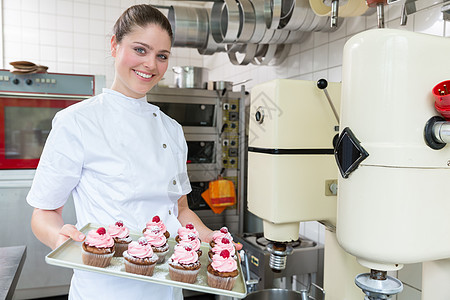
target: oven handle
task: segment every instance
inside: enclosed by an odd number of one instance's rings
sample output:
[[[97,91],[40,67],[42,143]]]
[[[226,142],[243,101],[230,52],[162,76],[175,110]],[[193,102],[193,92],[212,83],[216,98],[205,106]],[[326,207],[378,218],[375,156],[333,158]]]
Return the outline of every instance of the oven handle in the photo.
[[[4,92],[0,92],[0,97],[12,97],[31,98],[35,98],[56,99],[79,99],[81,100],[90,98],[93,95],[73,95],[53,94],[46,94],[26,93],[22,93]]]

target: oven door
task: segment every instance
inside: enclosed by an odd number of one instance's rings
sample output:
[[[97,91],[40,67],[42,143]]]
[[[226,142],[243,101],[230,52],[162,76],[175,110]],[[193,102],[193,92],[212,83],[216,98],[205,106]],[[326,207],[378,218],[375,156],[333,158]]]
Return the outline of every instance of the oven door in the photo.
[[[51,128],[52,119],[58,111],[82,100],[80,97],[75,98],[71,97],[43,96],[36,97],[28,96],[4,96],[0,95],[0,122],[2,130],[0,130],[0,169],[32,169],[36,168],[46,140]]]
[[[209,174],[208,176],[216,179],[220,172],[222,164],[221,163],[221,147],[218,135],[198,134],[185,134],[188,149],[187,166],[188,172],[193,171],[203,171]]]

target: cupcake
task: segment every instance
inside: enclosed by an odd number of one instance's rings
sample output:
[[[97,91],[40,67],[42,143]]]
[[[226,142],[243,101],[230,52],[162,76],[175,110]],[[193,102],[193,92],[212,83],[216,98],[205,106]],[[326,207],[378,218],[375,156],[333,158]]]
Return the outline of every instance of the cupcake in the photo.
[[[145,229],[144,236],[148,242],[151,246],[153,251],[158,257],[158,262],[159,264],[164,262],[167,254],[169,251],[169,245],[168,245],[166,237],[163,231],[162,232],[158,226],[154,226]]]
[[[218,231],[214,232],[212,239],[210,242],[210,246],[213,247],[217,241],[220,241],[223,237],[227,237],[230,241],[233,241],[233,239],[227,228],[228,227],[223,227]]]
[[[183,282],[192,284],[196,281],[201,265],[199,261],[197,253],[193,249],[189,244],[179,245],[181,244],[175,246],[174,252],[169,261],[169,275],[171,280]]]
[[[200,257],[202,254],[202,250],[200,249],[201,245],[201,243],[200,239],[193,234],[192,233],[187,236],[187,239],[181,239],[178,244],[182,245],[187,244],[191,245],[191,246],[195,252],[196,251],[198,256]]]
[[[90,230],[85,240],[82,244],[82,260],[84,264],[103,268],[109,265],[115,251],[114,239],[109,235],[104,227],[101,227],[96,230]]]
[[[232,290],[234,286],[237,277],[239,273],[237,267],[237,261],[233,258],[231,256],[229,251],[225,249],[220,252],[220,254],[215,254],[212,259],[212,262],[208,265],[207,270],[207,282],[210,287],[223,289],[228,290]]]
[[[178,234],[175,238],[176,242],[179,243],[181,239],[182,240],[187,240],[189,235],[193,235],[198,238],[199,238],[199,234],[192,223],[188,223],[185,227],[180,227],[178,230]]]
[[[144,237],[140,237],[137,242],[133,240],[128,246],[128,250],[124,251],[123,253],[125,268],[125,272],[131,273],[148,276],[152,276],[157,262],[158,261],[158,257],[153,251],[151,246]]]
[[[212,261],[213,255],[218,254],[220,254],[222,250],[228,250],[230,254],[230,256],[234,258],[234,259],[238,259],[237,258],[235,251],[235,247],[232,242],[229,238],[224,236],[221,240],[217,240],[217,243],[215,243],[214,247],[212,247],[208,253],[209,260]]]
[[[128,249],[128,245],[132,240],[129,235],[129,230],[128,228],[124,226],[123,222],[119,220],[113,225],[109,225],[108,230],[108,234],[113,238],[115,245],[115,252],[114,257],[121,257],[123,252]]]
[[[153,217],[151,221],[147,222],[146,227],[143,231],[144,234],[147,229],[148,229],[155,226],[159,227],[160,231],[162,231],[166,238],[167,240],[170,236],[170,234],[167,230],[165,224],[161,221],[160,217],[156,215],[156,216]]]

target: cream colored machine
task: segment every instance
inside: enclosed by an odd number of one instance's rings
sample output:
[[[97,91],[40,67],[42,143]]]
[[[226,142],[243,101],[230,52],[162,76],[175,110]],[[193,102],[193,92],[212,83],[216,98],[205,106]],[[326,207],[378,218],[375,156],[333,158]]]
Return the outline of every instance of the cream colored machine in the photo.
[[[263,220],[264,236],[271,242],[266,249],[271,253],[270,265],[274,271],[282,269],[289,263],[290,242],[298,239],[300,222],[304,221],[319,220],[332,230],[326,230],[325,255],[324,286],[327,300],[347,300],[360,299],[364,294],[353,284],[353,279],[357,274],[368,271],[357,263],[355,258],[341,249],[336,240],[336,236],[333,230],[336,224],[336,195],[335,190],[338,171],[333,153],[333,140],[337,134],[338,117],[336,112],[339,108],[341,88],[340,83],[331,83],[324,89],[326,82],[319,88],[317,82],[280,79],[261,84],[252,88],[249,129],[248,176],[248,209]]]
[[[450,147],[445,145],[449,140],[448,122],[432,118],[439,115],[435,110],[432,90],[435,85],[450,78],[450,40],[445,38],[398,30],[376,29],[358,34],[351,38],[344,46],[340,135],[335,152],[340,171],[339,182],[337,228],[338,242],[345,250],[356,257],[360,263],[371,270],[370,274],[362,274],[356,278],[356,284],[372,299],[385,299],[401,291],[401,282],[386,275],[386,271],[397,270],[405,264],[440,260],[450,258],[450,240],[448,236],[450,225],[450,204],[447,186],[450,179]],[[448,284],[450,269],[448,261],[441,261],[424,268],[423,300],[450,299]],[[433,289],[437,294],[430,296]]]

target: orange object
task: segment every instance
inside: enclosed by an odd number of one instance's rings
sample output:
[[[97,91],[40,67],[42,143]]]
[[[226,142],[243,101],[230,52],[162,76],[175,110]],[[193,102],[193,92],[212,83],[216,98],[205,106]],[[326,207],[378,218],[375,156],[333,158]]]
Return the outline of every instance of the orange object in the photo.
[[[236,197],[234,185],[232,181],[224,179],[219,175],[219,179],[209,182],[209,188],[202,193],[202,198],[203,197],[205,201],[216,214],[220,214],[226,207],[234,205],[236,202]]]

